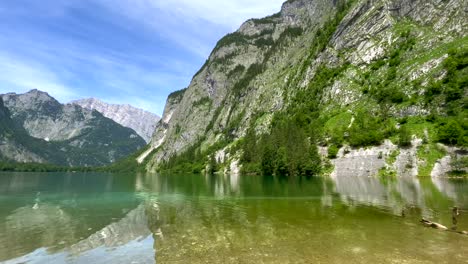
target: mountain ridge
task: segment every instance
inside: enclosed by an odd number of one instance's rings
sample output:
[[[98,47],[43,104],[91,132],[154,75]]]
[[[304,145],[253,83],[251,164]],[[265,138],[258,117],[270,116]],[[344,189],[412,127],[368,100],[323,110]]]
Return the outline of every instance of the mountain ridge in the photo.
[[[110,104],[95,98],[87,98],[71,101],[70,104],[78,105],[84,108],[92,110],[96,110],[101,113],[106,117],[111,119],[123,126],[128,127],[134,130],[147,142],[149,142],[156,127],[156,123],[160,120],[159,116],[150,112],[133,106],[129,104]]]
[[[97,111],[88,110],[76,105],[61,104],[54,98],[47,93],[35,89],[23,94],[11,93],[0,95],[1,100],[3,129],[2,138],[3,145],[0,149],[0,153],[4,160],[16,162],[27,162],[50,163],[63,166],[99,166],[106,165],[126,157],[145,145],[144,140],[135,133],[132,129],[126,128],[105,117]]]

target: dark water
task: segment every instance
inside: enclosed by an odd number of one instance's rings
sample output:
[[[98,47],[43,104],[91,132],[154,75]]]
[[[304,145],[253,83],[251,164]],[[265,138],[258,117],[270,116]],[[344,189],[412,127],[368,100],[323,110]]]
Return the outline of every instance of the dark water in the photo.
[[[267,177],[190,176],[86,174],[58,174],[0,173],[0,262],[5,263],[241,263],[468,263],[468,236],[424,227],[418,221],[424,217],[451,227],[451,207],[456,206],[468,210],[468,181],[443,179],[404,179],[384,180],[377,178],[297,178],[291,179]],[[468,230],[468,211],[461,211],[458,223],[458,230]]]

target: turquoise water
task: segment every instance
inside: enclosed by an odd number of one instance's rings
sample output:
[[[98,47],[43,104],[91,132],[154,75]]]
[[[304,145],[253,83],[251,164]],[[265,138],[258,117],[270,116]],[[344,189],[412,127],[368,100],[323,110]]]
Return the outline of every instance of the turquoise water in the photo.
[[[41,173],[2,173],[0,177],[0,262],[5,263],[403,263],[468,263],[468,236],[424,227],[418,222],[423,217],[452,227],[451,210],[455,205],[462,209],[457,226],[458,230],[468,230],[468,181],[460,179],[403,179],[384,180],[377,178],[297,178],[214,176],[85,174]]]

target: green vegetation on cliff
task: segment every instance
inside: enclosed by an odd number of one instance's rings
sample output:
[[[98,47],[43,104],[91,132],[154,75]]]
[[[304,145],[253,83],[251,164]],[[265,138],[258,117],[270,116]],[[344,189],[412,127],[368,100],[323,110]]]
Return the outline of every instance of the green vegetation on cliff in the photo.
[[[412,6],[401,0],[396,9],[388,8],[385,1],[377,1],[371,5],[365,1],[336,1],[327,9],[328,2],[320,2],[323,6],[309,6],[309,1],[287,1],[286,8],[280,14],[253,22],[233,33],[219,41],[208,62],[200,72],[204,73],[190,89],[195,89],[200,96],[195,106],[206,102],[203,83],[206,79],[224,93],[219,98],[211,97],[214,109],[207,109],[207,118],[197,126],[185,124],[177,130],[179,136],[194,126],[205,134],[191,133],[182,152],[173,150],[174,139],[165,146],[173,156],[169,160],[156,162],[156,168],[182,171],[199,172],[215,161],[220,170],[235,169],[239,163],[244,173],[287,175],[313,175],[330,170],[330,161],[354,149],[374,147],[390,140],[395,148],[411,150],[413,154],[408,155],[402,150],[402,155],[417,156],[420,176],[430,174],[436,161],[450,153],[442,151],[441,143],[456,149],[466,149],[468,140],[467,128],[468,40],[465,29],[455,28],[451,20],[440,19],[435,15],[445,3],[431,4],[426,11],[419,8],[407,9]],[[327,14],[319,18],[308,16],[313,13],[308,8],[319,8]],[[460,16],[459,11],[447,6],[451,12]],[[215,153],[222,158],[218,161],[213,159]],[[184,110],[192,105],[183,105]],[[462,17],[461,26],[465,23]]]

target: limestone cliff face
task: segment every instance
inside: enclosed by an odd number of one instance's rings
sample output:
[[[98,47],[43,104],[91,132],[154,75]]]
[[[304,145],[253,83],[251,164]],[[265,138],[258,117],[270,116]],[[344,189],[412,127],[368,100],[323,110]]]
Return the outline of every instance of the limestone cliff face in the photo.
[[[169,95],[164,109],[163,118],[159,120],[157,124],[151,140],[149,148],[137,158],[138,163],[142,163],[154,150],[159,149],[163,145],[166,140],[167,134],[173,119],[174,114],[180,106],[182,100],[187,89],[182,89],[184,90],[177,91]],[[177,131],[177,126],[175,131],[180,133],[180,131]]]
[[[284,75],[284,69],[297,62],[302,56],[300,47],[304,44],[293,42],[291,37],[284,33],[287,29],[311,26],[311,30],[315,29],[323,24],[333,11],[334,7],[333,1],[291,1],[284,4],[280,13],[263,20],[250,20],[244,23],[238,31],[222,39],[215,48],[204,66],[195,76],[180,101],[177,108],[164,114],[162,119],[166,120],[170,115],[170,122],[165,124],[165,140],[154,158],[155,162],[166,159],[195,143],[201,138],[206,138],[206,144],[209,145],[217,141],[219,135],[223,130],[228,129],[229,123],[236,119],[240,120],[239,125],[230,132],[237,137],[242,136],[246,129],[252,113],[259,110],[264,110],[270,112],[279,111],[282,107],[284,81],[278,75]],[[267,63],[267,72],[259,76],[240,93],[234,90],[235,86],[244,76],[249,69],[254,70],[256,64]],[[281,39],[285,45],[292,45],[288,50],[276,50],[269,42]],[[161,137],[161,129],[157,127],[152,144],[158,142]],[[266,117],[264,126],[270,121]],[[241,116],[244,111],[245,115]]]
[[[108,164],[129,155],[145,145],[145,141],[132,130],[124,127],[105,117],[97,111],[88,110],[76,105],[63,105],[46,93],[36,90],[23,94],[16,94],[12,93],[1,95],[2,102],[1,115],[3,128],[2,141],[0,148],[0,153],[3,159],[20,162],[45,162],[59,165],[88,166],[95,166]]]
[[[384,77],[382,72],[371,68],[373,62],[387,57],[402,40],[403,32],[409,31],[416,40],[397,70],[406,76],[394,78],[394,84],[400,87],[405,95],[415,99],[413,104],[393,106],[388,110],[392,115],[401,117],[427,114],[428,110],[418,100],[429,81],[443,77],[442,62],[451,46],[466,45],[468,36],[467,2],[462,0],[366,0],[346,1],[324,0],[291,0],[284,3],[279,13],[262,19],[253,19],[246,22],[235,32],[220,40],[205,64],[193,78],[192,82],[177,102],[161,118],[166,121],[158,124],[150,144],[159,150],[150,158],[149,170],[156,168],[160,162],[198,143],[202,150],[228,137],[233,143],[242,138],[249,127],[253,126],[259,135],[268,131],[274,113],[282,111],[291,103],[290,98],[313,81],[319,66],[336,67],[348,65],[345,71],[335,78],[325,89],[319,103],[324,112],[348,111],[353,115],[356,108],[366,103],[369,98],[362,91],[367,82]],[[316,48],[323,36],[317,31],[332,20],[344,2],[349,2],[351,6],[325,43],[323,49]],[[222,152],[222,159],[237,164],[239,153],[229,155]],[[407,84],[414,81],[422,85],[417,87]]]
[[[82,99],[71,102],[71,104],[80,106],[86,109],[95,110],[99,112],[106,117],[113,120],[122,126],[130,128],[134,130],[147,142],[149,142],[156,127],[156,124],[161,118],[155,114],[149,112],[129,105],[108,104],[98,99],[92,98],[88,99]]]

